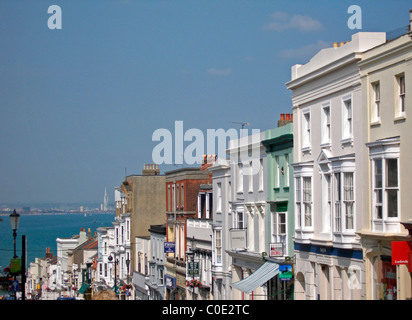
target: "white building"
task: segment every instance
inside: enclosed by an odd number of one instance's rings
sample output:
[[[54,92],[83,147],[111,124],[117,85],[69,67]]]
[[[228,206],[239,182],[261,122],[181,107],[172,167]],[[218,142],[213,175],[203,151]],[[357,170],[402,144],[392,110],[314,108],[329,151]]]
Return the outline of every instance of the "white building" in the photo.
[[[266,150],[261,141],[265,139],[265,132],[260,132],[234,140],[229,140],[228,151],[230,158],[230,191],[229,224],[225,230],[230,240],[227,252],[231,258],[232,266],[232,287],[233,291],[232,298],[237,300],[266,299],[267,295],[266,281],[260,282],[252,282],[245,287],[238,285],[240,281],[247,278],[257,271],[264,263],[261,253],[269,251],[268,245],[265,240],[267,238],[266,231],[266,179],[264,174],[266,165]]]
[[[232,183],[230,173],[231,175],[229,160],[218,158],[213,166],[209,168],[213,178],[213,206],[212,235],[212,262],[213,298],[216,300],[224,300],[231,299],[232,295],[232,291],[231,287],[232,279],[231,268],[232,260],[225,248],[229,248],[229,234],[228,230],[231,225],[230,203],[231,199],[231,187]]]
[[[145,283],[148,288],[149,292],[149,300],[165,300],[165,267],[166,255],[164,249],[165,244],[166,240],[166,224],[163,225],[151,225],[149,230],[150,234],[150,245],[149,266],[149,276]]]
[[[306,65],[296,65],[292,67],[291,81],[287,83],[287,88],[293,91],[294,148],[295,208],[295,233],[294,237],[296,258],[295,273],[295,299],[360,299],[364,297],[364,274],[362,249],[356,232],[361,230],[363,206],[362,197],[364,165],[362,159],[364,148],[362,136],[362,90],[358,64],[364,52],[385,42],[385,33],[362,33],[353,34],[350,42],[338,44],[320,51]]]
[[[57,250],[56,257],[57,255],[56,274],[56,290],[68,290],[71,279],[72,270],[71,269],[68,262],[69,252],[89,239],[84,228],[82,228],[78,236],[76,235],[70,238],[57,238],[56,241],[57,246]]]

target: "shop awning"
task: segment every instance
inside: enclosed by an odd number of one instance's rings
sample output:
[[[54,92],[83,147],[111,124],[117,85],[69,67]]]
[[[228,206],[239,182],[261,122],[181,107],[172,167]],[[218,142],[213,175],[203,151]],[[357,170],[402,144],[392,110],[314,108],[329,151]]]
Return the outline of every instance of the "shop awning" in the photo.
[[[267,261],[256,271],[246,278],[232,284],[233,287],[241,291],[246,293],[250,293],[260,286],[264,284],[279,273],[279,265],[273,262]]]

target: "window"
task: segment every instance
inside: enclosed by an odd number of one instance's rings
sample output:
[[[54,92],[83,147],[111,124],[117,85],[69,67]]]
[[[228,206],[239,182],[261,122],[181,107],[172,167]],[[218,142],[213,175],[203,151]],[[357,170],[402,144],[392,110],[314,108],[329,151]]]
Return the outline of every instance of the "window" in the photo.
[[[312,227],[312,194],[311,177],[297,177],[296,180],[296,202],[297,222],[298,227],[302,228],[307,227]]]
[[[310,111],[305,111],[303,114],[303,119],[302,138],[302,147],[304,150],[310,149],[311,135],[311,130],[310,115]]]
[[[371,164],[371,186],[372,194],[371,198],[372,208],[371,212],[372,228],[373,232],[400,232],[400,226],[399,222],[401,214],[400,209],[400,196],[399,173],[400,137],[394,137],[371,142],[366,144],[369,149]]]
[[[352,101],[351,97],[347,97],[343,98],[343,109],[342,122],[343,120],[342,127],[342,140],[348,140],[352,138],[352,129],[353,131],[352,124]]]
[[[243,191],[243,165],[244,164],[240,163],[238,165],[238,178],[237,176],[238,182],[237,191],[238,193],[242,193]]]
[[[323,110],[322,115],[322,120],[321,118],[322,124],[322,144],[326,144],[330,143],[331,136],[330,119],[330,104],[328,103],[326,104],[324,104],[322,110]]]
[[[323,208],[322,212],[323,214],[322,227],[322,231],[328,234],[331,230],[331,214],[332,210],[331,203],[332,205],[331,192],[331,175],[327,173],[326,172],[323,176],[322,191],[322,196]]]
[[[161,268],[159,268],[158,271],[158,281],[159,285],[163,285],[164,283],[164,270]]]
[[[372,84],[373,94],[373,103],[372,118],[372,122],[376,122],[380,121],[380,86],[379,82],[377,82]]]
[[[312,197],[311,178],[309,177],[304,177],[303,180],[303,194],[304,214],[305,226],[312,226]]]
[[[286,252],[287,246],[287,213],[285,212],[273,212],[272,215],[272,242],[279,243],[283,243],[283,252]]]
[[[283,169],[284,176],[285,178],[284,185],[285,187],[289,187],[289,178],[290,180],[289,171],[289,155],[287,154],[284,155],[285,161],[285,165]]]
[[[259,176],[259,191],[263,191],[264,190],[264,186],[263,169],[263,159],[260,159]]]
[[[280,169],[279,156],[275,156],[275,187],[278,188],[280,187]]]
[[[398,92],[398,116],[403,116],[405,113],[405,78],[404,74],[397,76]]]
[[[344,182],[344,186],[343,184],[344,192],[344,197],[343,201],[344,205],[345,221],[345,225],[346,229],[350,229],[350,230],[354,229],[354,192],[353,173],[351,172],[345,172],[344,174],[343,172]]]
[[[373,191],[374,189],[373,199],[375,219],[396,218],[399,216],[398,211],[399,183],[398,185],[398,159],[394,158],[395,159],[377,159],[373,161],[373,168],[374,172],[373,179]]]
[[[222,196],[221,183],[217,183],[217,201],[216,210],[217,212],[221,212],[222,208]]]
[[[353,172],[339,172],[335,174],[335,212],[334,210],[335,225],[334,232],[340,232],[354,229],[354,193]]]
[[[249,161],[249,172],[248,179],[249,185],[248,192],[251,193],[253,192],[253,166],[252,168],[253,164],[252,161]]]
[[[299,177],[297,178],[296,179],[296,184],[295,188],[296,192],[295,200],[296,198],[295,206],[296,204],[297,221],[297,225],[300,229],[302,226],[302,221],[301,214],[302,216],[301,205],[301,178]]]
[[[233,217],[233,228],[240,229],[244,229],[244,215],[243,211],[235,211]]]
[[[215,255],[217,265],[222,263],[222,243],[221,234],[221,230],[215,230]]]

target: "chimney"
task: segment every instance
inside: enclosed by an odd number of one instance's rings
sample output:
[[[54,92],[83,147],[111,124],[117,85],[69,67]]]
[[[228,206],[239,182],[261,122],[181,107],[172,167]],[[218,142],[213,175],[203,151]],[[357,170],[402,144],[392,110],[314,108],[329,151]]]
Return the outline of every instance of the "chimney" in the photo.
[[[46,254],[45,255],[46,259],[52,259],[53,255],[50,251],[50,248],[46,248]]]
[[[203,155],[203,160],[202,165],[200,169],[200,170],[204,170],[213,165],[216,161],[216,155]]]
[[[289,123],[293,122],[293,114],[289,114],[289,113],[287,114],[281,114],[280,120],[278,120],[278,127],[281,127],[287,125]]]
[[[159,175],[160,173],[159,167],[158,164],[144,164],[144,167],[142,173],[144,176],[153,175]]]
[[[92,238],[91,237],[91,230],[92,229],[88,228],[88,239]]]
[[[408,28],[410,33],[411,31],[412,33],[412,9],[409,11],[410,15],[410,23]]]

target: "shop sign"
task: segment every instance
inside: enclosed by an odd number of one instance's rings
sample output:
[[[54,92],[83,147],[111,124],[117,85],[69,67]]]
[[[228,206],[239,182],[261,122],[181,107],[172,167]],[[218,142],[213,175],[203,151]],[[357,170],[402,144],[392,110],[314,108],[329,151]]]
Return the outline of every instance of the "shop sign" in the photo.
[[[293,275],[292,269],[292,265],[290,264],[286,264],[284,265],[279,265],[279,280],[283,280],[283,281],[287,280],[291,280]]]
[[[411,243],[408,241],[392,241],[392,265],[410,264],[409,263],[409,254],[411,251]]]
[[[173,290],[175,288],[176,284],[176,278],[172,277],[168,275],[165,275],[165,284],[167,288]]]
[[[14,258],[10,260],[10,270],[12,274],[15,274],[20,272],[21,270],[20,258]]]
[[[246,236],[246,229],[233,229],[231,230],[230,231],[230,235],[231,245],[232,249],[243,249],[247,247],[246,242],[247,237]]]
[[[282,257],[284,255],[283,250],[283,243],[270,243],[270,251],[269,256],[272,257]]]
[[[164,245],[164,253],[175,253],[175,242],[165,242]]]

